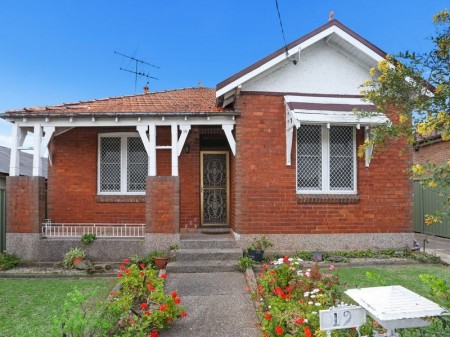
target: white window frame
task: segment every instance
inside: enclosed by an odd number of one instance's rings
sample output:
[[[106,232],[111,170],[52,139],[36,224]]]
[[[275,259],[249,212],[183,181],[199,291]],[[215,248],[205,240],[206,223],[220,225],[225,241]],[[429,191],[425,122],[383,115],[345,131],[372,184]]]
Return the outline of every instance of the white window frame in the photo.
[[[115,132],[113,133],[102,133],[98,134],[98,144],[97,167],[97,195],[145,195],[147,192],[127,192],[127,170],[128,166],[127,145],[127,138],[140,138],[139,133],[135,132]],[[108,137],[121,138],[121,174],[120,191],[110,192],[102,192],[100,184],[101,154],[101,138],[110,138]]]
[[[353,135],[353,178],[353,182],[354,190],[330,190],[330,183],[330,130],[327,125],[321,125],[322,155],[322,189],[320,190],[316,189],[316,190],[297,189],[297,182],[299,169],[298,162],[298,153],[297,149],[298,145],[298,137],[297,133],[295,138],[296,147],[296,193],[299,194],[357,194],[357,172],[356,131],[356,127],[352,125]],[[350,126],[348,125],[332,124],[331,127],[336,126]],[[311,125],[319,125],[317,124],[308,124]],[[304,125],[309,125],[307,124],[301,124]]]

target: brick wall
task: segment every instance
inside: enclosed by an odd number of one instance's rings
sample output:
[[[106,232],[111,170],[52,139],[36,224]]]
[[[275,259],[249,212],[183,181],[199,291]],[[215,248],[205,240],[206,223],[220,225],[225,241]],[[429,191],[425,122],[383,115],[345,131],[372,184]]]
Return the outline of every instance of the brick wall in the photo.
[[[180,207],[180,181],[179,177],[159,176],[161,177],[148,177],[147,182],[146,220],[146,232],[151,233],[179,233]]]
[[[410,162],[411,156],[408,151],[401,152],[402,144],[397,144],[373,158],[369,168],[365,168],[363,158],[357,160],[358,174],[358,193],[359,199],[357,203],[303,203],[296,198],[295,138],[293,149],[292,166],[286,166],[285,135],[285,110],[282,96],[245,95],[244,92],[238,101],[238,109],[241,113],[236,130],[237,150],[235,169],[235,194],[233,198],[236,206],[234,218],[236,231],[240,233],[308,233],[312,234],[329,233],[375,233],[412,231],[412,183],[404,172]],[[357,144],[363,143],[363,130],[357,132]]]
[[[439,140],[435,142],[427,144],[423,144],[414,149],[413,160],[414,164],[422,164],[428,161],[432,163],[438,164],[442,164],[442,162],[447,162],[450,157],[450,141],[445,141]]]
[[[40,233],[40,226],[45,218],[45,177],[40,177],[15,176],[6,178],[7,204],[7,233]]]
[[[53,222],[82,223],[145,223],[145,208],[146,196],[97,196],[97,169],[98,133],[113,132],[136,132],[135,128],[75,128],[55,138],[52,142],[53,166],[49,166],[48,201],[48,216]],[[180,223],[181,228],[196,228],[200,222],[199,188],[200,188],[199,172],[199,143],[198,128],[193,126],[185,143],[190,145],[190,153],[183,152],[179,157],[179,171],[181,184],[180,199],[181,204]],[[157,150],[157,175],[162,176],[171,176],[171,150]],[[171,134],[170,127],[157,127],[157,145],[171,145]]]

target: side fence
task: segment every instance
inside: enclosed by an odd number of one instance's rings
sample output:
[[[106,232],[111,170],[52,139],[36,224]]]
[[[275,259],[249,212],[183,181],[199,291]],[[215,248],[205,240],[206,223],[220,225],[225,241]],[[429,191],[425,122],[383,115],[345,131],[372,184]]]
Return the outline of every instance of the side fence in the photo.
[[[436,192],[422,187],[419,181],[414,181],[414,231],[417,232],[440,237],[450,238],[450,218],[443,219],[442,223],[437,223],[430,225],[426,225],[424,222],[424,216],[427,214],[434,214],[435,212],[443,209],[443,205],[445,198],[444,196],[439,196]]]
[[[6,248],[6,178],[4,177],[0,177],[0,253],[4,251]]]

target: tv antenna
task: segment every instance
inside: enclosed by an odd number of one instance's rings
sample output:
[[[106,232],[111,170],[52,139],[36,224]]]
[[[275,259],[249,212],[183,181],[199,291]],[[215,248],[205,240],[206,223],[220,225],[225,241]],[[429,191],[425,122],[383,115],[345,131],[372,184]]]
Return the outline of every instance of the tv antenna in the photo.
[[[151,76],[147,73],[141,72],[139,72],[139,64],[143,64],[159,69],[159,66],[154,65],[146,62],[137,58],[120,53],[116,51],[113,53],[129,59],[135,62],[135,70],[131,70],[120,67],[120,70],[135,74],[135,92],[136,94],[137,86],[137,80],[138,76],[146,77],[147,78],[152,79],[159,80],[158,78]]]

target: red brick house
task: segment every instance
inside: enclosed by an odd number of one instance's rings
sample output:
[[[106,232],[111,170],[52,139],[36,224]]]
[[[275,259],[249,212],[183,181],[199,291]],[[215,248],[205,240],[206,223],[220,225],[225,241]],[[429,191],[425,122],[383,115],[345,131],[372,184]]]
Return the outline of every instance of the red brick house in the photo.
[[[8,111],[2,117],[14,123],[12,156],[8,181],[8,250],[15,251],[30,259],[51,260],[73,242],[65,238],[81,227],[95,228],[101,236],[114,237],[103,241],[96,252],[98,259],[111,259],[176,244],[183,232],[229,227],[240,246],[246,247],[253,237],[264,234],[272,240],[277,250],[338,250],[371,248],[404,247],[412,242],[412,209],[411,184],[404,170],[410,163],[410,153],[399,154],[401,144],[370,160],[370,150],[362,160],[356,157],[357,148],[370,134],[371,125],[397,120],[394,114],[379,115],[375,118],[357,118],[352,109],[375,109],[360,98],[359,85],[369,77],[368,71],[384,57],[385,53],[337,21],[333,20],[218,84],[216,89],[190,88]],[[35,164],[32,178],[19,177],[17,155],[25,132],[34,130],[35,148]],[[48,196],[44,195],[39,160],[45,147],[49,149]],[[46,202],[51,225],[42,226]],[[53,240],[56,235],[63,235],[65,240]]]

